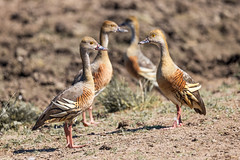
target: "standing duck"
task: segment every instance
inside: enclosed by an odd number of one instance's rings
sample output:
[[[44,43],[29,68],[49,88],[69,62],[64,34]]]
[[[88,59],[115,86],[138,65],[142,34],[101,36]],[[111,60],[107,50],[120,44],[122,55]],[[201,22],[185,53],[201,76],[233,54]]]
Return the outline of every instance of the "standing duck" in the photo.
[[[100,51],[99,51],[96,57],[91,65],[91,69],[94,81],[95,87],[95,96],[97,96],[100,92],[104,90],[105,88],[109,83],[112,77],[113,71],[112,65],[109,58],[108,53],[108,51],[102,50]],[[128,31],[121,28],[114,22],[106,20],[102,25],[100,33],[100,43],[103,47],[107,48],[108,46],[108,34],[114,32],[126,32]],[[97,124],[98,123],[94,121],[92,113],[92,105],[89,109],[90,124],[86,120],[86,116],[85,112],[82,113],[83,119],[82,121],[85,127],[93,124]],[[76,75],[74,80],[72,84],[74,85],[75,84],[81,80],[83,73],[81,69],[77,75]]]
[[[97,43],[93,38],[89,37],[84,37],[80,44],[80,54],[82,59],[83,67],[83,74],[81,80],[70,87],[63,91],[54,98],[49,105],[43,112],[38,119],[35,125],[31,130],[35,130],[41,126],[45,124],[57,122],[65,122],[64,129],[67,141],[67,147],[72,148],[79,148],[84,146],[77,146],[73,145],[72,134],[72,125],[76,117],[84,111],[90,107],[93,102],[94,96],[94,83],[91,71],[90,65],[89,54],[88,54],[90,50],[107,50]]]
[[[201,86],[200,84],[195,82],[187,73],[182,70],[175,64],[170,56],[166,39],[162,31],[158,29],[151,31],[150,33],[145,40],[139,42],[139,44],[151,43],[157,45],[160,49],[161,56],[159,65],[157,71],[157,76],[156,74],[158,84],[161,91],[166,97],[176,105],[177,111],[177,119],[174,123],[172,127],[175,128],[179,126],[182,126],[181,113],[181,106],[184,105],[194,109],[197,113],[201,114],[206,115],[206,111],[204,103],[200,95],[198,90],[202,87]]]
[[[158,85],[156,81],[156,66],[152,63],[150,59],[149,59],[142,53],[139,44],[138,46],[139,38],[139,24],[137,18],[133,16],[131,16],[125,20],[121,25],[122,26],[127,26],[131,29],[132,35],[131,39],[131,43],[124,57],[124,64],[127,70],[132,76],[138,80],[141,88],[143,91],[142,80],[148,81],[151,81],[154,85],[154,86],[158,87]]]

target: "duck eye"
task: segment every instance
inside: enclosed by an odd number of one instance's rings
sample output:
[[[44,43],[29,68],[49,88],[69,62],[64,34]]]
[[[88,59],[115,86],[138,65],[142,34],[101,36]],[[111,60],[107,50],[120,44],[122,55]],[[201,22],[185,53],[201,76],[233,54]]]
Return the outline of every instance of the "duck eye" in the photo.
[[[90,44],[92,45],[93,43],[91,40]]]

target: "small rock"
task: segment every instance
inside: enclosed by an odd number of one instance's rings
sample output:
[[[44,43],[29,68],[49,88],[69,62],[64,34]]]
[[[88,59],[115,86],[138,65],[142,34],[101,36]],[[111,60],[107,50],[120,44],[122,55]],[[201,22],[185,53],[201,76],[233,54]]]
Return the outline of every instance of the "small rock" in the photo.
[[[24,57],[28,55],[28,51],[25,50],[25,49],[18,47],[17,49],[16,47],[15,55],[16,53],[16,57]]]
[[[127,121],[121,121],[123,122],[119,122],[118,125],[117,129],[122,129],[120,128],[126,129],[127,125],[128,127],[129,125]]]
[[[35,160],[37,158],[33,157],[29,157],[28,160]]]
[[[147,145],[150,147],[154,147],[154,145],[152,144]]]
[[[65,33],[67,30],[66,26],[62,23],[61,22],[57,22],[55,25],[55,31],[58,33]]]
[[[137,122],[136,125],[138,126],[142,126],[145,125],[141,122]]]
[[[225,132],[221,135],[224,136],[230,135],[230,133],[229,132]]]
[[[94,134],[96,133],[92,132],[87,135],[96,135]]]
[[[19,20],[20,18],[20,14],[16,13],[13,13],[10,17],[11,20]]]
[[[235,5],[240,2],[237,0],[223,0],[226,4]]]
[[[112,148],[108,146],[104,144],[105,145],[103,145],[98,149],[101,150],[110,150]]]

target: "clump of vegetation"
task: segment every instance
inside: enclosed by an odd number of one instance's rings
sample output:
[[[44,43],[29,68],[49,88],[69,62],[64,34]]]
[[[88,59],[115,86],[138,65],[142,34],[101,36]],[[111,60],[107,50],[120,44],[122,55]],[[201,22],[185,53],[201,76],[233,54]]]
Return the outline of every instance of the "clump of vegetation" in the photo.
[[[3,107],[0,111],[0,132],[2,132],[11,129],[18,129],[20,125],[23,125],[29,123],[33,123],[37,119],[39,114],[38,113],[40,112],[38,108],[33,105],[29,103],[24,102],[21,100],[19,100],[19,96],[18,96],[11,98],[9,101],[4,103]]]
[[[146,108],[151,107],[158,103],[159,101],[158,97],[154,96],[149,91],[149,94],[144,93],[143,95],[141,90],[135,91],[135,92],[130,89],[128,83],[123,79],[119,80],[115,78],[114,78],[108,86],[98,97],[98,102],[102,104],[108,112],[114,112],[126,109],[142,109]]]

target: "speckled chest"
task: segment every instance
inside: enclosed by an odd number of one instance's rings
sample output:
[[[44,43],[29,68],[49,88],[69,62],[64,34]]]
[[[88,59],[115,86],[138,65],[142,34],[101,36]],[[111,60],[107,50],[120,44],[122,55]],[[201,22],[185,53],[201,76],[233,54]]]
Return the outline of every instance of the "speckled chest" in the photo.
[[[113,71],[111,64],[109,65],[110,64],[105,64],[101,63],[103,64],[99,64],[99,66],[96,72],[93,73],[93,77],[95,86],[95,91],[98,91],[105,87],[110,81],[112,77]]]

